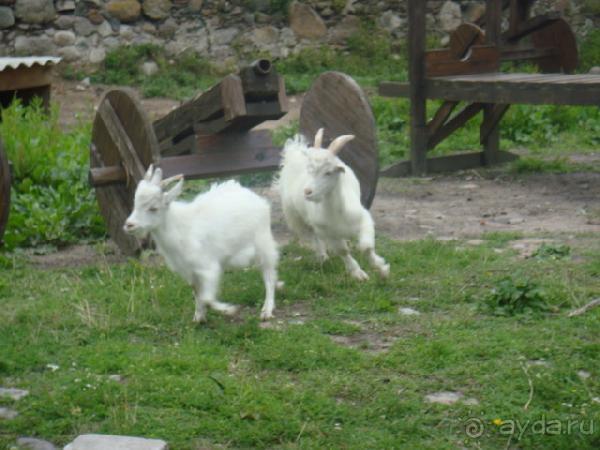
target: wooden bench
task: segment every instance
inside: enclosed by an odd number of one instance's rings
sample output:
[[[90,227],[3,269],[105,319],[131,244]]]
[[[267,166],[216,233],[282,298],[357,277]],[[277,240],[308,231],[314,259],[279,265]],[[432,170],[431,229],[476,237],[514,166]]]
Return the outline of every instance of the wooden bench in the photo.
[[[385,82],[380,84],[379,91],[382,96],[409,97],[411,104],[410,136],[411,140],[410,161],[400,161],[381,171],[383,176],[398,176],[464,169],[513,160],[518,156],[499,149],[499,123],[511,104],[600,105],[600,75],[570,75],[577,65],[577,49],[573,33],[566,22],[556,14],[528,17],[534,0],[486,0],[486,15],[476,24],[463,24],[452,34],[448,48],[425,52],[425,1],[409,0],[408,18],[409,22],[409,83]],[[483,110],[483,119],[480,126],[480,142],[484,148],[482,152],[467,153],[431,158],[426,153]],[[536,64],[542,72],[562,72],[532,74],[499,72],[501,61],[528,60]],[[430,120],[426,118],[426,99],[445,100]],[[502,33],[500,27],[503,10],[509,10],[509,29]],[[459,102],[468,102],[462,110],[452,115]],[[479,26],[484,24],[486,29],[485,35]]]

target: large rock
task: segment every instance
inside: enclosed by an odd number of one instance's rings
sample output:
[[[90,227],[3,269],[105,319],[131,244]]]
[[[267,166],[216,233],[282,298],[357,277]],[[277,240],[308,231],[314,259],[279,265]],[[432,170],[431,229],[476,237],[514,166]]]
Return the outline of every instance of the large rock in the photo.
[[[143,11],[145,15],[153,19],[158,20],[164,19],[169,17],[172,4],[170,0],[144,0],[143,5]]]
[[[76,36],[72,31],[66,30],[60,30],[55,33],[53,38],[54,42],[57,46],[63,47],[73,45],[75,42]]]
[[[327,33],[327,28],[324,22],[318,14],[308,5],[295,1],[290,5],[289,16],[290,25],[296,36],[300,39],[319,39],[324,37]]]
[[[132,22],[138,19],[140,15],[141,11],[141,7],[140,3],[136,0],[112,0],[107,4],[106,9],[109,14],[123,22]]]
[[[51,443],[47,441],[35,438],[27,437],[22,437],[17,439],[17,443],[21,449],[28,450],[56,450],[56,447]]]
[[[95,28],[92,24],[87,18],[83,17],[75,17],[74,26],[75,33],[79,36],[88,36],[92,34],[95,30]]]
[[[89,434],[79,436],[71,443],[66,446],[63,450],[105,450],[109,449],[114,450],[168,450],[167,442],[160,440],[125,436]]]
[[[404,21],[399,15],[390,10],[388,10],[381,15],[378,20],[379,25],[386,30],[391,33],[395,31],[399,30],[403,27]]]
[[[360,31],[361,21],[359,17],[352,15],[348,15],[343,18],[337,25],[330,30],[330,34],[329,41],[334,44],[341,44],[345,43],[348,38]]]
[[[450,32],[457,28],[462,22],[462,15],[460,5],[454,2],[450,1],[446,1],[442,6],[439,13],[439,19],[441,27],[445,32]]]
[[[10,27],[14,25],[15,21],[13,10],[9,7],[1,6],[0,9],[0,29],[5,29]]]
[[[218,29],[214,30],[211,34],[212,41],[211,44],[217,46],[227,45],[231,43],[236,36],[238,35],[239,31],[237,28],[232,27],[230,28],[226,28]]]
[[[276,27],[269,26],[262,27],[253,29],[252,34],[252,41],[257,47],[261,47],[274,44],[278,42],[279,38],[279,33]]]
[[[97,28],[97,32],[103,37],[107,37],[113,34],[113,30],[111,26],[107,21],[103,21]]]
[[[98,48],[94,48],[90,51],[89,58],[90,63],[94,64],[98,64],[102,62],[106,59],[106,52],[104,48],[102,47],[96,47]]]
[[[68,29],[73,28],[73,26],[76,20],[76,16],[60,15],[56,20],[54,23],[55,26],[60,29]]]
[[[15,16],[23,22],[33,24],[39,24],[49,22],[55,18],[56,14],[55,8],[52,0],[17,0],[15,6]]]
[[[17,55],[28,56],[41,56],[52,55],[54,52],[54,46],[52,40],[47,36],[25,36],[21,35],[16,37],[15,42],[15,52]]]

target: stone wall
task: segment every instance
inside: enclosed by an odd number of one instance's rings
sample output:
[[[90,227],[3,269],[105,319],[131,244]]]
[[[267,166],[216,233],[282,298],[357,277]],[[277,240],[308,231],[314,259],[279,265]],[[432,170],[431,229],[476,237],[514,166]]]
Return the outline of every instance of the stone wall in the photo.
[[[175,55],[185,51],[193,51],[221,64],[230,64],[236,60],[260,52],[276,57],[283,57],[304,47],[325,44],[343,46],[349,36],[357,32],[363,20],[374,22],[389,33],[392,39],[403,39],[407,25],[405,0],[311,0],[289,2],[284,0],[20,0],[0,0],[0,55],[58,55],[68,62],[79,64],[98,64],[103,61],[108,50],[121,45],[152,43],[163,46],[168,54]],[[427,18],[428,30],[437,33],[443,42],[445,35],[463,21],[477,19],[484,11],[484,1],[435,1],[429,0]],[[587,11],[586,0],[539,0],[536,8],[542,10],[549,7],[563,11],[577,31],[583,34],[600,23],[597,11]]]

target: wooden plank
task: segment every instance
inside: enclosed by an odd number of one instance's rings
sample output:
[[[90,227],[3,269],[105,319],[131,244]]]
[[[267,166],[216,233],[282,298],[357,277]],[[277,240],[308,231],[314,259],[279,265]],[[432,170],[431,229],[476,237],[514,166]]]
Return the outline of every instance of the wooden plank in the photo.
[[[500,61],[511,61],[534,60],[556,57],[558,54],[557,49],[551,48],[538,48],[540,49],[529,47],[508,47],[502,46],[500,49]]]
[[[451,34],[448,46],[451,55],[456,59],[462,59],[467,53],[468,49],[475,45],[483,45],[484,41],[484,34],[482,29],[473,23],[463,23],[456,28]]]
[[[459,102],[444,102],[438,109],[435,114],[433,118],[427,123],[427,127],[428,135],[436,132],[446,121],[458,103]]]
[[[122,183],[126,183],[127,179],[127,174],[122,166],[109,166],[107,167],[97,167],[91,168],[88,174],[88,181],[91,187],[98,187],[112,185]]]
[[[137,152],[126,130],[109,101],[108,100],[101,103],[98,109],[98,114],[102,119],[106,128],[116,147],[127,170],[134,178],[136,182],[142,179],[145,173],[145,167],[138,157]]]
[[[550,25],[560,18],[560,13],[554,12],[536,16],[523,21],[510,28],[508,31],[503,34],[503,38],[509,41],[517,41],[526,36],[540,29]],[[510,25],[513,25],[512,20]]]
[[[382,96],[389,97],[405,97],[405,98],[410,96],[410,87],[409,83],[405,82],[380,82],[378,89],[378,94]]]
[[[0,91],[11,91],[51,85],[51,80],[52,66],[43,66],[35,65],[32,67],[20,67],[16,69],[12,69],[8,68],[1,72],[0,73]]]
[[[409,73],[410,113],[410,136],[411,146],[410,150],[412,166],[412,173],[419,175],[425,173],[426,169],[427,134],[426,119],[425,50],[426,2],[419,0],[408,0],[408,17],[409,27],[408,31]]]
[[[438,173],[476,168],[484,165],[484,152],[474,152],[472,153],[465,153],[429,158],[426,160],[427,170],[428,173]],[[412,174],[410,161],[400,161],[385,168],[380,175],[384,177],[400,177],[414,175]],[[512,153],[504,151],[498,151],[498,163],[511,162],[519,157]]]
[[[483,105],[479,103],[474,103],[468,105],[451,119],[442,126],[434,133],[430,135],[427,144],[427,149],[431,150],[443,140],[456,130],[464,125],[467,121],[473,117],[483,109]]]
[[[500,52],[496,46],[474,46],[469,49],[466,57],[462,59],[456,59],[450,49],[440,49],[427,52],[425,56],[426,66],[426,77],[432,77],[465,74],[482,73],[498,71],[500,62]]]
[[[502,12],[503,7],[502,0],[486,0],[485,23],[486,23],[485,32],[486,43],[497,46],[500,45]]]
[[[182,174],[188,179],[209,178],[233,175],[264,170],[275,170],[279,167],[281,149],[272,143],[270,132],[266,130],[258,130],[246,133],[235,133],[198,137],[198,152],[194,154],[174,157],[168,157],[162,158],[158,166],[162,168],[165,177]]]
[[[496,104],[490,114],[484,114],[484,119],[480,127],[480,143],[484,145],[486,140],[496,127],[510,106],[509,104]]]
[[[500,81],[494,82],[487,82],[476,78],[457,80],[452,80],[452,77],[427,79],[427,97],[456,101],[465,101],[489,103],[536,104],[591,105],[600,106],[600,75],[599,82],[595,83],[551,83],[521,81],[517,83]]]
[[[536,61],[539,68],[544,72],[558,72],[571,73],[577,68],[578,62],[578,52],[575,34],[567,22],[563,18],[558,18],[550,24],[537,30],[531,34],[531,41],[535,48],[552,48],[556,49],[557,56],[540,59]]]
[[[223,116],[229,120],[238,115],[245,113],[245,102],[240,78],[235,75],[229,75],[218,84],[198,95],[193,99],[183,104],[160,119],[154,122],[153,126],[158,142],[170,138],[174,138],[187,130],[191,129],[195,123]]]

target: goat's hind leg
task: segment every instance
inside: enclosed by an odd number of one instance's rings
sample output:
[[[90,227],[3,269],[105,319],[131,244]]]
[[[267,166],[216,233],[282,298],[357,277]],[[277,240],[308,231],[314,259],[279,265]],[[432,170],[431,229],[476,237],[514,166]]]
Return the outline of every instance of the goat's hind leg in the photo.
[[[277,269],[278,255],[277,246],[269,229],[268,233],[263,233],[257,237],[256,243],[258,260],[261,267],[263,280],[265,287],[265,299],[260,316],[261,320],[267,320],[273,318],[273,311],[275,308],[275,289],[281,285],[277,279]]]
[[[354,278],[360,281],[364,281],[369,278],[367,274],[363,271],[358,263],[352,256],[347,241],[342,240],[329,241],[329,247],[335,251],[340,254],[344,262],[346,269],[350,274]]]
[[[385,259],[375,252],[375,235],[374,224],[371,215],[367,212],[363,215],[363,219],[361,225],[358,244],[360,250],[366,252],[369,262],[379,273],[381,277],[385,278],[389,276],[390,270],[390,265],[386,263]]]

